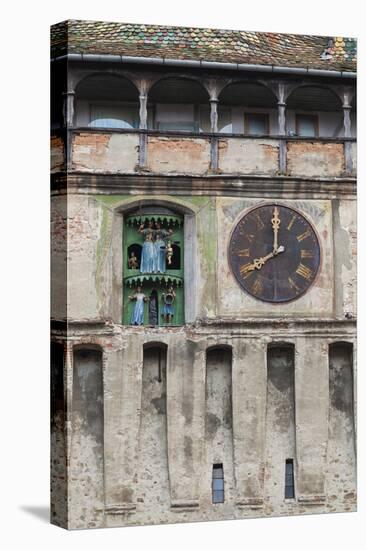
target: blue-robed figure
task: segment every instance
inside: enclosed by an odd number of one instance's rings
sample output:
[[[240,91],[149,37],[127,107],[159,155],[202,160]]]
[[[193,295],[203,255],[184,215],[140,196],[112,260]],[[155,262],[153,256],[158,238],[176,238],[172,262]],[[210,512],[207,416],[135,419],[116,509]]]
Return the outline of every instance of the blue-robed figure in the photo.
[[[141,290],[142,290],[140,286],[138,286],[136,291],[133,295],[129,296],[129,300],[132,300],[136,302],[132,312],[131,319],[131,325],[144,325],[144,303],[149,300]]]
[[[155,227],[155,265],[154,272],[159,273],[166,273],[166,239],[172,234],[172,230],[168,231],[162,228],[160,222],[156,222]]]
[[[154,225],[153,221],[149,221],[146,229],[143,223],[138,229],[139,233],[143,235],[144,239],[141,256],[140,271],[142,273],[166,273],[166,259],[167,255],[166,240],[172,235],[173,231],[172,229],[167,230],[162,228],[160,222],[158,222]]]
[[[156,263],[156,250],[154,240],[154,235],[153,222],[149,221],[148,228],[145,229],[143,223],[140,227],[138,231],[143,235],[144,239],[144,243],[142,249],[140,268],[140,273],[152,273],[155,271]]]

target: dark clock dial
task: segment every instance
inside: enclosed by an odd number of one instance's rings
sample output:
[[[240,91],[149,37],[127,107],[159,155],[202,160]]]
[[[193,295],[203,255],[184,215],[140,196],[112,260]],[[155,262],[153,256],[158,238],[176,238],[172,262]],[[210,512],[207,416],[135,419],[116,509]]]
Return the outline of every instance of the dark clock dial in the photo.
[[[256,208],[244,215],[233,231],[229,246],[229,260],[232,271],[241,288],[256,298],[267,302],[278,303],[291,301],[301,296],[309,289],[316,277],[320,264],[320,248],[317,236],[312,226],[302,214],[291,208],[282,205],[268,204]]]

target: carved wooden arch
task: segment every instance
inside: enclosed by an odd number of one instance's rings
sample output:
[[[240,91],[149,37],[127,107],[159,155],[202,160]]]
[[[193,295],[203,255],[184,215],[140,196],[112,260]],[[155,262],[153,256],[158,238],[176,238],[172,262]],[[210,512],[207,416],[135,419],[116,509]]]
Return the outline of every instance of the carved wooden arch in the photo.
[[[106,70],[82,68],[72,71],[69,81],[69,87],[77,96],[77,89],[80,84],[89,78],[98,75],[109,76],[127,80],[130,83],[136,88],[136,100],[138,101],[140,90],[138,83],[139,83],[140,77],[128,71],[118,68],[110,68]]]
[[[244,77],[233,77],[228,81],[227,81],[220,91],[218,97],[219,102],[220,100],[220,96],[225,89],[231,85],[242,84],[244,85],[249,84],[255,84],[267,88],[271,93],[274,99],[274,104],[276,104],[279,99],[270,83],[265,80],[256,78]]]
[[[178,80],[182,80],[191,81],[196,83],[200,85],[203,90],[207,93],[207,101],[210,97],[210,91],[207,86],[207,82],[203,78],[193,75],[189,75],[176,72],[164,74],[161,73],[154,78],[150,78],[147,84],[146,91],[147,95],[149,95],[153,87],[157,84],[164,80],[173,79]]]
[[[308,87],[323,89],[329,91],[339,100],[340,104],[340,111],[342,110],[343,98],[338,87],[333,85],[314,82],[303,82],[299,83],[293,84],[287,87],[287,92],[285,95],[285,101],[287,102],[289,98],[294,92],[300,88],[310,88]]]

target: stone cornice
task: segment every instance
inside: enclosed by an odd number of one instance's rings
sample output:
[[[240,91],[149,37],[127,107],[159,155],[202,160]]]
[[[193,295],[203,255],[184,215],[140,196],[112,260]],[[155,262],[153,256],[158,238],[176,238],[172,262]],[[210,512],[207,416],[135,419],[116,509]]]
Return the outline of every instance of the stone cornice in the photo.
[[[347,177],[343,178],[312,178],[281,176],[234,175],[212,174],[204,176],[166,175],[158,175],[149,173],[133,174],[103,174],[72,172],[53,174],[51,178],[51,188],[53,193],[78,192],[99,195],[112,195],[136,193],[137,187],[140,192],[148,195],[159,194],[166,194],[183,195],[187,194],[200,195],[218,195],[255,197],[290,198],[333,198],[344,197],[355,198],[357,189],[356,178]]]

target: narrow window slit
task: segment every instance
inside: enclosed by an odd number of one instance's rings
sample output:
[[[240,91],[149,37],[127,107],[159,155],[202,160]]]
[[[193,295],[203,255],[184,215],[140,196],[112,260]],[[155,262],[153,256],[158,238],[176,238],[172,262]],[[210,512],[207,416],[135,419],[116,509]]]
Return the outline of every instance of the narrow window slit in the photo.
[[[294,481],[294,468],[293,459],[287,459],[286,461],[285,476],[285,498],[287,499],[291,499],[295,498]]]
[[[224,481],[223,464],[219,463],[213,465],[212,480],[212,503],[224,503]]]
[[[161,348],[159,348],[158,351],[158,381],[159,383],[162,382],[162,373],[161,356]]]

